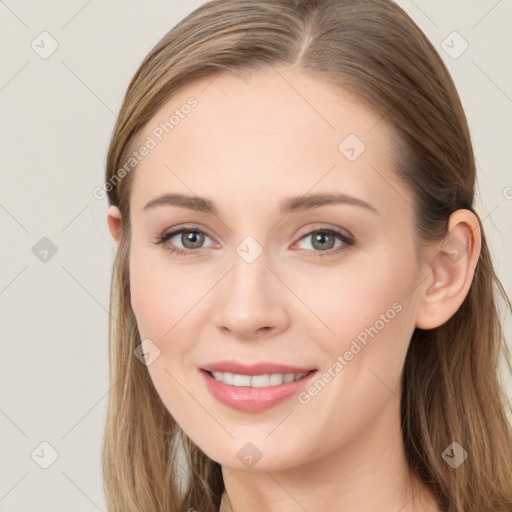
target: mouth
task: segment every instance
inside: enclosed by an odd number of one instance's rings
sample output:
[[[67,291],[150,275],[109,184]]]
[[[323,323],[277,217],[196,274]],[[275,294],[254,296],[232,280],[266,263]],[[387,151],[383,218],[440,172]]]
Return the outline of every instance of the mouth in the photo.
[[[227,385],[237,387],[242,387],[263,388],[275,386],[298,381],[305,378],[310,374],[317,371],[314,369],[309,371],[297,373],[272,373],[251,375],[226,372],[202,370],[212,378]]]
[[[225,372],[214,370],[207,370],[203,368],[199,372],[203,378],[206,388],[215,399],[225,406],[246,413],[257,413],[262,412],[290,399],[302,391],[320,373],[315,369],[293,373],[255,373],[249,374]]]

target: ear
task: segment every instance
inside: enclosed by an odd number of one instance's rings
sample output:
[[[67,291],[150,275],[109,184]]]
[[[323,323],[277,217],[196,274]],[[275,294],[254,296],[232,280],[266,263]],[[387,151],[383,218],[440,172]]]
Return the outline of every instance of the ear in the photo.
[[[431,263],[427,265],[428,277],[423,281],[416,313],[416,327],[423,329],[433,329],[446,323],[457,311],[466,297],[472,282],[476,266],[480,255],[481,245],[481,238],[480,225],[477,217],[470,210],[462,209],[456,211],[450,216],[447,237],[428,252]]]
[[[121,219],[121,215],[118,206],[110,206],[107,217],[107,221],[109,229],[115,242],[116,250],[119,246],[121,236],[122,228]]]

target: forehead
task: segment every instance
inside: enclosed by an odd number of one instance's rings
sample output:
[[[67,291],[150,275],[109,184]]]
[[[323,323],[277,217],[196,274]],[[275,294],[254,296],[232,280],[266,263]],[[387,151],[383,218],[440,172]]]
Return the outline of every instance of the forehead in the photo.
[[[162,187],[205,196],[213,195],[217,187],[231,188],[237,195],[263,193],[268,198],[276,194],[305,193],[314,187],[324,190],[334,187],[341,188],[344,192],[367,196],[380,189],[383,198],[382,180],[394,180],[391,144],[392,130],[379,113],[373,112],[343,90],[292,69],[273,68],[268,71],[246,73],[242,76],[226,71],[194,81],[176,93],[146,125],[139,136],[140,143],[151,140],[152,149],[139,161],[134,177],[131,201],[134,207],[140,209],[155,194],[163,192]]]
[[[246,71],[242,74],[225,71],[218,75],[204,77],[194,81],[176,92],[147,124],[141,135],[152,134],[158,138],[158,125],[171,121],[172,131],[162,134],[169,144],[185,142],[192,128],[205,138],[209,136],[215,139],[223,132],[256,135],[270,134],[267,139],[272,140],[272,134],[310,140],[318,143],[318,139],[325,140],[325,146],[335,144],[348,133],[354,133],[369,143],[388,135],[389,127],[382,120],[382,116],[372,111],[359,100],[346,91],[293,69],[272,68],[267,71]],[[191,97],[197,104],[190,109]]]

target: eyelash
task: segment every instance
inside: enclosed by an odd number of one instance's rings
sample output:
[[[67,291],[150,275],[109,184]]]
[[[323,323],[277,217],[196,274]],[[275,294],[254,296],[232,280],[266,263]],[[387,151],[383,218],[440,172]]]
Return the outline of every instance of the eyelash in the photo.
[[[330,228],[320,228],[307,232],[298,239],[300,240],[317,233],[321,233],[333,235],[344,243],[336,249],[332,249],[324,251],[313,251],[314,258],[318,256],[322,257],[335,255],[353,245],[354,245],[355,241],[340,231]],[[162,235],[153,243],[158,245],[164,243],[178,234],[185,232],[201,233],[208,236],[204,231],[193,226],[185,226]],[[166,247],[166,250],[179,256],[189,256],[199,251],[195,249],[182,249],[174,247]]]

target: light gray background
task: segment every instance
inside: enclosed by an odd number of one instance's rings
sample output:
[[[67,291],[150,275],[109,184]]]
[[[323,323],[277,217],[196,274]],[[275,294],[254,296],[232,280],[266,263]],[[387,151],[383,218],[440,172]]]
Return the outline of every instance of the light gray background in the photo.
[[[99,201],[92,196],[93,188],[102,184],[107,146],[126,86],[148,50],[174,25],[202,1],[124,1],[118,0],[28,1],[0,0],[0,41],[2,64],[0,71],[0,163],[1,173],[0,206],[1,239],[0,288],[1,328],[0,379],[0,511],[106,511],[100,472],[100,448],[109,389],[107,339],[109,283],[114,249],[106,223],[107,199]],[[512,43],[512,2],[508,0],[399,1],[442,54],[459,90],[471,129],[478,165],[480,193],[478,207],[493,252],[499,276],[510,296],[512,285],[510,260],[512,237],[512,76],[510,62]],[[58,249],[42,263],[31,250],[42,237],[48,237]],[[45,30],[58,42],[58,49],[45,60],[31,46],[33,40],[39,52],[50,49],[50,38],[39,35]],[[46,470],[34,462],[47,460],[52,450],[39,444],[46,441],[58,452],[58,459]],[[504,313],[507,339],[512,340],[510,315]],[[456,31],[470,44],[467,50],[455,59],[464,42],[452,32]],[[512,381],[507,379],[507,393],[512,398]]]

